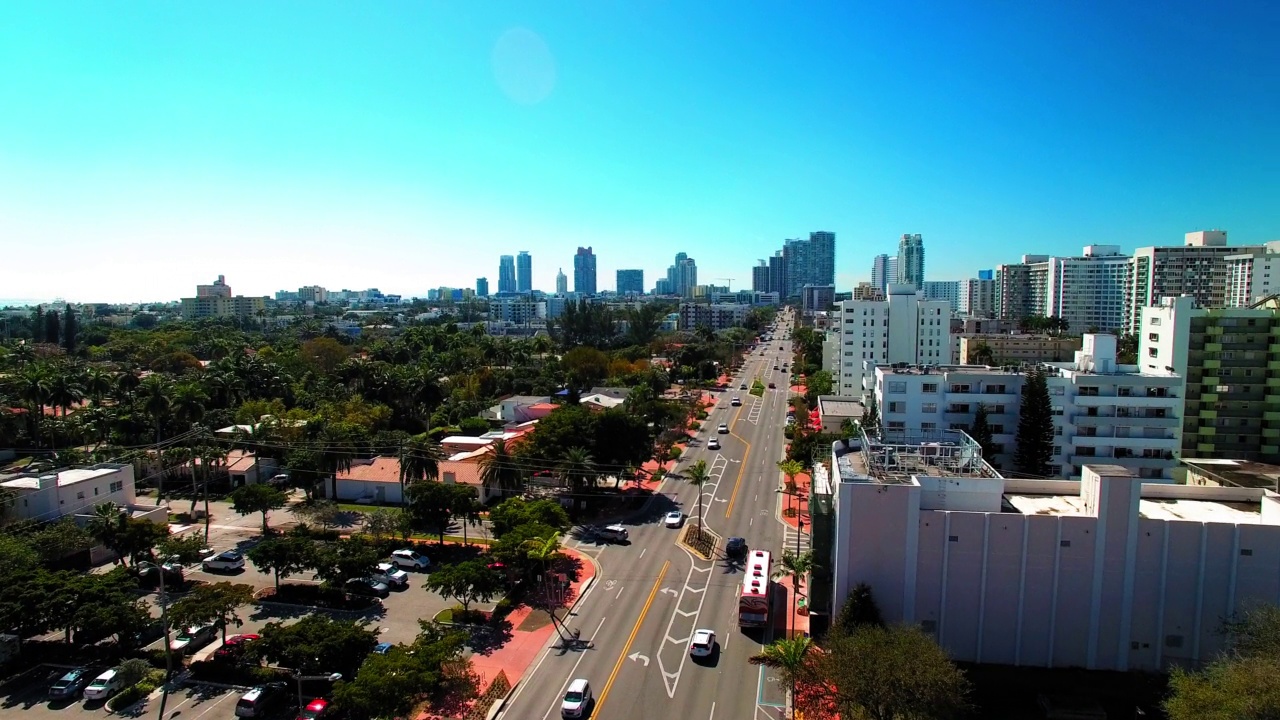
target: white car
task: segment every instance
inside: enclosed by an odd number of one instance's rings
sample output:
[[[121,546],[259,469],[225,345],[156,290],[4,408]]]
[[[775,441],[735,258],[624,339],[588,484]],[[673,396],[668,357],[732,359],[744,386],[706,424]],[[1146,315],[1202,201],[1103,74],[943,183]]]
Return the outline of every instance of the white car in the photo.
[[[741,406],[742,403],[740,397],[734,396],[731,401],[731,406]]]
[[[418,571],[425,571],[429,569],[430,565],[430,561],[428,557],[412,549],[401,549],[391,552],[390,562],[400,568]]]
[[[720,423],[717,429],[717,434],[729,434],[728,424]]]
[[[212,555],[204,558],[201,563],[203,571],[217,571],[228,572],[243,569],[245,565],[244,557],[239,551],[227,551],[216,555]]]
[[[392,563],[388,562],[384,562],[378,564],[372,578],[393,588],[400,587],[407,587],[409,580],[409,574]]]
[[[175,653],[182,654],[190,653],[211,642],[216,634],[213,625],[186,628],[177,635],[170,643],[170,650]]]
[[[113,668],[105,671],[94,679],[83,691],[84,698],[91,700],[101,700],[106,699],[120,690],[122,684],[119,678],[118,669]]]
[[[593,702],[592,691],[589,682],[582,678],[577,678],[570,683],[567,688],[561,704],[561,718],[583,718]]]
[[[707,443],[707,448],[710,450],[717,450],[721,449],[721,445],[717,437],[711,437]]]
[[[671,511],[666,514],[664,520],[665,525],[670,528],[678,528],[682,525],[684,518],[682,511],[674,510],[676,511]]]
[[[707,657],[713,654],[716,644],[716,636],[714,631],[707,629],[696,629],[690,644],[690,657]]]

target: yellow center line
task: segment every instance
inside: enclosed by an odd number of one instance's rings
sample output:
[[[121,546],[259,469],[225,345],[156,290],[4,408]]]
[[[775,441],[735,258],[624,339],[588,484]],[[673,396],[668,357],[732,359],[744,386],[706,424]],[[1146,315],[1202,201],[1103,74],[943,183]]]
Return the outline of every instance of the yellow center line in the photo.
[[[603,706],[622,665],[628,654],[638,632],[661,586],[662,582],[669,567],[671,561],[665,561],[650,594],[610,675],[597,701],[592,713],[593,717],[602,717],[599,708]]]
[[[737,495],[740,487],[743,474],[747,466],[747,462],[751,449],[751,444],[732,430],[739,420],[742,412],[746,408],[745,404],[740,406],[738,411],[730,425],[732,436],[740,440],[746,447],[746,451],[742,459],[732,495],[726,509],[726,518],[730,517],[735,504]],[[765,401],[763,395],[759,397],[762,406]],[[763,407],[761,408],[761,415],[763,415]]]

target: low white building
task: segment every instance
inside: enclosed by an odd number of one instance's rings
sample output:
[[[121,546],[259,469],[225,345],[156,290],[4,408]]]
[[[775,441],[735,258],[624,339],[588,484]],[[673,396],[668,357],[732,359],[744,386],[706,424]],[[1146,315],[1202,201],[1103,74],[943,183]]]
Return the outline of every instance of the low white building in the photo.
[[[40,522],[56,520],[62,516],[91,515],[96,505],[109,502],[124,508],[135,509],[145,514],[155,506],[137,506],[133,465],[127,464],[101,463],[85,467],[60,469],[47,472],[23,473],[0,477],[0,485],[12,493],[14,498],[10,513],[13,518]]]
[[[1280,601],[1280,496],[1266,489],[1147,484],[1115,465],[1086,465],[1081,481],[1013,480],[975,468],[935,463],[937,450],[959,450],[965,443],[945,441],[928,454],[926,444],[888,449],[863,438],[833,445],[831,481],[818,472],[814,492],[831,496],[831,607],[839,608],[857,583],[869,584],[887,622],[917,624],[959,661],[1034,666],[1147,671],[1206,662],[1222,649],[1221,621],[1255,602]]]
[[[1039,367],[1046,371],[1056,438],[1051,468],[1053,477],[1079,478],[1083,465],[1100,462],[1123,466],[1144,480],[1172,482],[1177,463],[1175,456],[1181,442],[1182,379],[1172,372],[1142,371],[1136,366],[1116,365],[1116,336],[1087,334],[1071,363],[1039,363]],[[989,461],[1001,468],[1012,468],[1025,367],[877,365],[874,370],[873,390],[884,431],[924,437],[941,431],[970,429],[979,405],[985,406],[996,449]]]

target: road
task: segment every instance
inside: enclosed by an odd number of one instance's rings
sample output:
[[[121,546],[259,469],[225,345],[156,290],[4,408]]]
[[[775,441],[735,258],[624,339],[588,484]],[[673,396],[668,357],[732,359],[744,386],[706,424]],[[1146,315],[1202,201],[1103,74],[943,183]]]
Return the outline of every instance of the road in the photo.
[[[742,576],[741,563],[727,561],[719,552],[713,561],[700,560],[677,544],[678,531],[664,527],[661,517],[675,506],[694,518],[698,513],[697,491],[675,476],[665,481],[647,517],[631,522],[629,545],[581,546],[599,565],[598,577],[568,621],[592,647],[565,651],[553,646],[543,653],[521,680],[502,714],[507,718],[546,720],[559,716],[561,698],[569,681],[581,677],[590,681],[597,701],[590,717],[639,720],[656,716],[707,719],[782,718],[785,701],[783,689],[768,673],[746,662],[774,632],[746,634],[737,627],[737,604]],[[792,360],[786,329],[768,343],[768,353],[748,355],[742,372],[718,399],[699,435],[682,458],[677,473],[701,458],[709,464],[711,479],[703,488],[705,527],[722,538],[745,537],[752,549],[767,549],[779,556],[785,539],[795,542],[778,519],[780,475],[776,465],[786,451],[783,430],[790,380],[772,367]],[[716,631],[719,651],[706,662],[695,662],[688,654],[689,639],[698,627]],[[758,399],[737,387],[756,378],[778,385]],[[722,422],[729,424],[730,434],[720,436],[721,450],[706,450],[705,442]],[[775,602],[776,621],[785,622],[784,602]],[[790,316],[779,315],[781,328],[791,327]],[[731,407],[733,396],[741,397],[742,407]]]

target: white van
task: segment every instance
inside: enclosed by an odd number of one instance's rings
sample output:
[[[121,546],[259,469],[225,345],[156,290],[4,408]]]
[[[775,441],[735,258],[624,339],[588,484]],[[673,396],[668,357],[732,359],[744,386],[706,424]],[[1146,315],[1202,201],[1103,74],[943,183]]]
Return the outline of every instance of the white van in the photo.
[[[583,718],[593,701],[592,691],[589,683],[586,679],[578,678],[570,683],[562,700],[561,711],[562,718]]]

